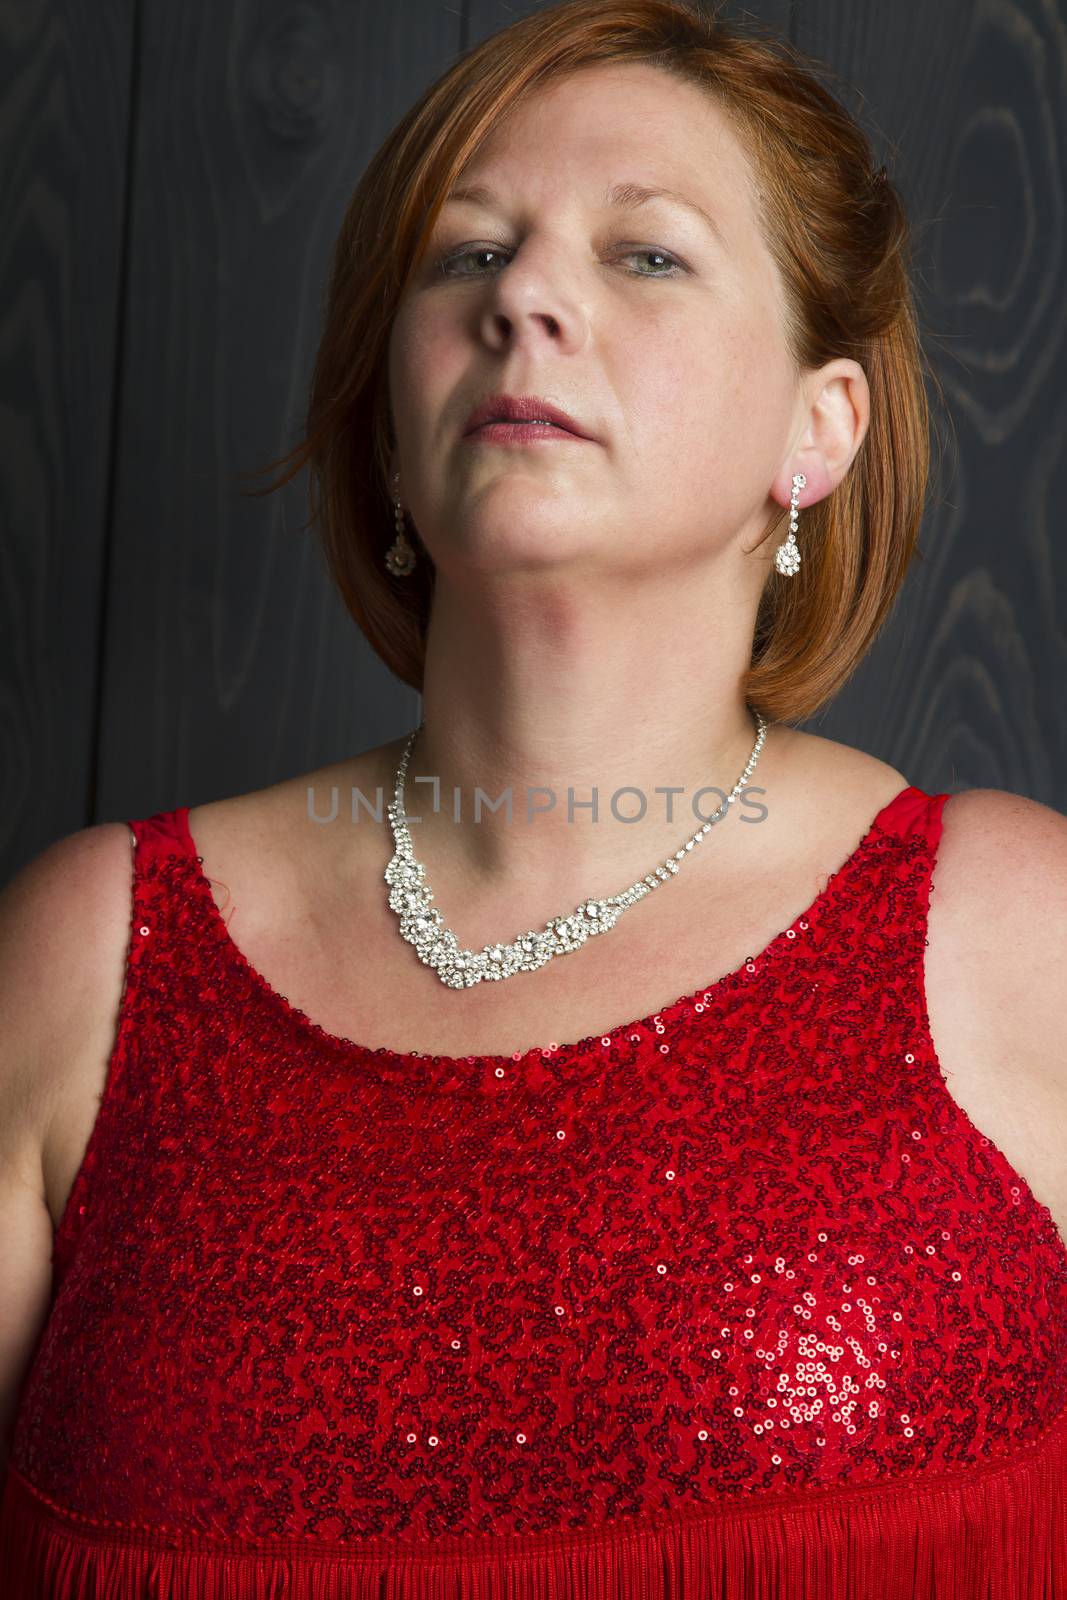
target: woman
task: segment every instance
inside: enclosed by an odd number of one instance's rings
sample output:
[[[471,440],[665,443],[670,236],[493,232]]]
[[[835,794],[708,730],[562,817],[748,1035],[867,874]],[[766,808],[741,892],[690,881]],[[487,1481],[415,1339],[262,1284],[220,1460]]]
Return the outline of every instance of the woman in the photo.
[[[580,1],[521,20],[459,61],[394,131],[357,188],[337,248],[304,448],[331,571],[374,647],[424,697],[421,727],[399,741],[253,794],[87,830],[47,850],[8,891],[3,985],[12,1047],[5,1065],[5,1365],[13,1426],[0,1549],[0,1588],[18,1594],[909,1596],[1048,1595],[1067,1585],[1067,1198],[1060,981],[1045,953],[1065,930],[1067,829],[1057,813],[1002,792],[926,795],[886,762],[788,726],[831,698],[870,646],[904,578],[922,513],[928,427],[899,201],[858,128],[794,55],[663,0]],[[31,1003],[47,965],[49,1007]]]

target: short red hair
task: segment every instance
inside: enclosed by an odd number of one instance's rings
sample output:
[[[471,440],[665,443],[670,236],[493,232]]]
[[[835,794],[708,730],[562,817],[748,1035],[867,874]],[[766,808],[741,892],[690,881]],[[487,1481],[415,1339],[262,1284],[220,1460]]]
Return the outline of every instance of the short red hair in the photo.
[[[803,564],[795,577],[770,572],[759,606],[743,697],[772,721],[807,718],[837,692],[864,657],[889,613],[915,550],[931,463],[925,367],[909,279],[909,228],[898,191],[874,162],[868,137],[837,98],[817,80],[818,65],[776,36],[720,21],[678,0],[570,0],[523,17],[469,51],[421,95],[371,159],[348,205],[335,246],[303,440],[275,466],[289,464],[273,491],[308,465],[310,517],[344,604],[379,656],[404,683],[421,690],[434,564],[409,526],[420,559],[410,577],[392,578],[382,560],[394,534],[388,470],[392,445],[386,371],[388,338],[399,299],[421,256],[446,194],[500,116],[551,79],[597,63],[644,61],[702,89],[727,112],[747,152],[759,190],[761,229],[784,284],[790,351],[798,373],[845,355],[862,365],[871,392],[871,419],[860,451],[837,490],[804,512]],[[774,515],[764,537],[775,537],[787,513]]]

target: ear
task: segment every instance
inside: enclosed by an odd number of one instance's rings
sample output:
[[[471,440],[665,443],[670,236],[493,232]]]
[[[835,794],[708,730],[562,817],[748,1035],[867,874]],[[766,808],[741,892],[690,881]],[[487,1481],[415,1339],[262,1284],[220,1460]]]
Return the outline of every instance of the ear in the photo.
[[[839,485],[858,452],[870,424],[870,395],[866,376],[857,362],[840,357],[809,375],[800,400],[806,407],[800,433],[769,490],[773,499],[785,508],[791,504],[793,474],[802,473],[807,480],[799,495],[798,506],[802,508],[817,503]]]

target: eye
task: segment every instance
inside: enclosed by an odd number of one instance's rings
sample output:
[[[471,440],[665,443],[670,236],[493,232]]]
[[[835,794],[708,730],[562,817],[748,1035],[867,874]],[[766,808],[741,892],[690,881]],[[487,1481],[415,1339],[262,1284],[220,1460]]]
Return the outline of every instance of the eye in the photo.
[[[471,271],[462,270],[458,264],[480,256],[494,256],[507,253],[492,246],[465,245],[435,260],[434,269],[442,276],[447,278],[474,277],[484,275],[478,268]],[[631,271],[631,275],[657,278],[674,277],[688,270],[680,260],[672,254],[657,247],[637,245],[623,247],[622,258],[637,256],[656,259],[668,264],[670,270],[649,272],[643,271]]]

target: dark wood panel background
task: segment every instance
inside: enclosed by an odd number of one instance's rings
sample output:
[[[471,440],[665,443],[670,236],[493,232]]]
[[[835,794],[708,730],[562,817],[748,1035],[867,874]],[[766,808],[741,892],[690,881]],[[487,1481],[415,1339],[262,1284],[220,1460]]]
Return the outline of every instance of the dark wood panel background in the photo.
[[[418,92],[470,44],[530,8],[509,0],[215,0],[178,6],[166,0],[0,0],[3,247],[0,465],[4,505],[2,625],[2,877],[56,838],[86,825],[245,791],[398,735],[418,716],[419,698],[379,665],[335,598],[303,521],[303,484],[264,501],[242,495],[241,477],[295,441],[313,354],[329,252],[348,194],[370,154]],[[944,451],[914,570],[884,636],[846,690],[809,727],[885,757],[927,790],[997,786],[1067,810],[1064,619],[1059,601],[1067,560],[1058,511],[1065,498],[1065,197],[1067,22],[1058,0],[751,0],[742,10],[777,28],[828,65],[904,191],[917,236],[917,281],[926,343],[949,409],[931,394]]]

